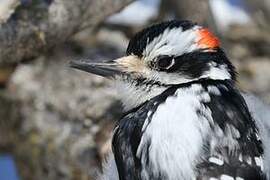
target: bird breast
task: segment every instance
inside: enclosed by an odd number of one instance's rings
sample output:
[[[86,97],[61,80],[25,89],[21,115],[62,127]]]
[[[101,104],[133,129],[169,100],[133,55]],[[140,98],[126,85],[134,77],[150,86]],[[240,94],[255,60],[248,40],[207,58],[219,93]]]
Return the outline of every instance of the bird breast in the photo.
[[[212,121],[211,115],[211,111],[202,104],[211,100],[208,93],[202,91],[202,86],[198,84],[195,84],[187,88],[178,89],[173,96],[168,97],[164,103],[160,104],[155,112],[149,112],[147,117],[153,117],[145,120],[142,131],[144,132],[142,136],[141,141],[137,150],[137,157],[140,157],[142,165],[142,179],[150,179],[161,176],[168,180],[173,179],[190,179],[195,177],[195,171],[194,173],[195,166],[200,158],[199,155],[202,149],[204,140],[207,136],[210,128],[209,121]],[[151,141],[151,147],[147,146]],[[197,113],[199,109],[201,113]]]

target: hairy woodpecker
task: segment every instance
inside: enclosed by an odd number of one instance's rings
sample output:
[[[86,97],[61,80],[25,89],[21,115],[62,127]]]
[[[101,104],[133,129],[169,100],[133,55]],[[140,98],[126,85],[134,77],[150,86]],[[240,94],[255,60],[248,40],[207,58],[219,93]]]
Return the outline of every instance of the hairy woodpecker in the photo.
[[[220,47],[219,40],[207,29],[189,21],[182,21],[174,20],[153,25],[139,32],[131,39],[124,57],[104,63],[96,63],[73,61],[71,66],[88,72],[114,79],[118,84],[123,103],[127,113],[116,125],[112,142],[112,147],[120,180],[189,180],[193,179],[202,180],[210,179],[233,180],[257,180],[266,179],[263,162],[264,152],[262,143],[260,139],[260,134],[243,98],[235,85],[236,71]]]

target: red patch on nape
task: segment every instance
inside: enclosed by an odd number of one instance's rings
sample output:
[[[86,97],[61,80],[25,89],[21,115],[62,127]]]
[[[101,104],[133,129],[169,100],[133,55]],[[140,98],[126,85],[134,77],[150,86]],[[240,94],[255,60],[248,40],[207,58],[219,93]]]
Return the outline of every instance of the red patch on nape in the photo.
[[[198,29],[199,39],[197,43],[200,48],[213,49],[219,47],[220,43],[218,38],[211,32],[209,30],[205,28],[200,28],[202,29]]]

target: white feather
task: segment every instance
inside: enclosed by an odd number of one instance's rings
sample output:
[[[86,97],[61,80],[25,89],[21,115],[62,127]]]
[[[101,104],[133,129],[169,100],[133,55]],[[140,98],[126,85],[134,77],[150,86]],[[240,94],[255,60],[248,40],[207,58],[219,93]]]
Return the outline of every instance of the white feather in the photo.
[[[145,60],[149,61],[153,60],[156,56],[161,55],[173,55],[177,56],[181,55],[185,53],[191,52],[198,48],[196,43],[198,39],[197,33],[194,32],[201,26],[196,26],[191,29],[184,31],[183,31],[181,27],[178,27],[170,29],[166,29],[163,33],[156,37],[148,44],[143,53],[144,57],[148,58]]]
[[[160,94],[167,88],[164,87],[156,86],[152,86],[151,89],[144,85],[136,86],[135,84],[131,83],[124,82],[120,80],[115,80],[117,89],[118,87],[119,96],[123,104],[125,110],[128,110],[135,107]]]
[[[199,156],[203,145],[203,140],[207,135],[209,131],[209,124],[207,120],[204,120],[205,117],[198,117],[196,113],[194,113],[198,108],[202,110],[207,117],[211,119],[211,111],[203,106],[200,102],[203,98],[206,102],[210,100],[209,94],[203,94],[199,93],[202,87],[199,85],[192,85],[191,88],[183,89],[179,89],[174,96],[168,97],[165,103],[159,106],[151,121],[147,127],[143,135],[136,155],[142,158],[142,166],[143,170],[146,170],[146,159],[145,155],[147,150],[145,146],[150,139],[151,141],[151,146],[149,150],[149,159],[151,166],[151,170],[156,175],[162,171],[167,180],[179,179],[188,180],[196,177],[194,171],[196,163],[200,160]],[[142,173],[143,179],[148,180],[149,178],[147,173]]]
[[[263,161],[264,171],[268,174],[268,178],[269,180],[269,176],[270,154],[270,131],[266,131],[270,129],[270,107],[259,99],[253,95],[244,93],[242,93],[253,116],[258,127],[265,147],[265,152],[264,150],[265,155],[263,159]],[[119,180],[116,165],[113,158],[113,155],[110,155],[111,159],[108,161],[104,167],[102,176],[100,176],[99,180]],[[239,160],[242,160],[242,156],[239,156]],[[235,178],[241,180],[242,178],[240,177]]]

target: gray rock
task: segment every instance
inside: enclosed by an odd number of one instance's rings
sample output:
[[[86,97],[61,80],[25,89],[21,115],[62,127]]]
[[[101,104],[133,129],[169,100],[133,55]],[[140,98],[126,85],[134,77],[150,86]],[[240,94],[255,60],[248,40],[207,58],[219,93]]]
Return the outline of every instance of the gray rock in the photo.
[[[116,99],[117,95],[107,79],[85,73],[69,68],[68,63],[70,59],[66,54],[67,50],[65,49],[49,57],[41,57],[31,63],[19,65],[12,76],[8,85],[8,93],[12,100],[12,108],[17,112],[18,117],[11,119],[19,124],[15,132],[12,131],[15,138],[10,140],[13,147],[12,149],[19,165],[20,172],[25,179],[80,179],[93,177],[100,164],[98,160],[99,154],[97,147],[96,136],[98,132],[102,130],[102,125],[108,123],[113,123],[118,118],[122,108]],[[97,56],[103,59],[112,59],[111,55],[103,56],[92,50],[92,57]],[[8,112],[12,112],[9,108]]]
[[[251,92],[255,94],[266,101],[268,103],[270,103],[270,72],[269,70],[270,66],[270,62],[268,57],[254,57],[250,58],[246,58],[246,60],[239,65],[238,66],[239,73],[239,77],[238,81],[241,88],[248,92]]]

